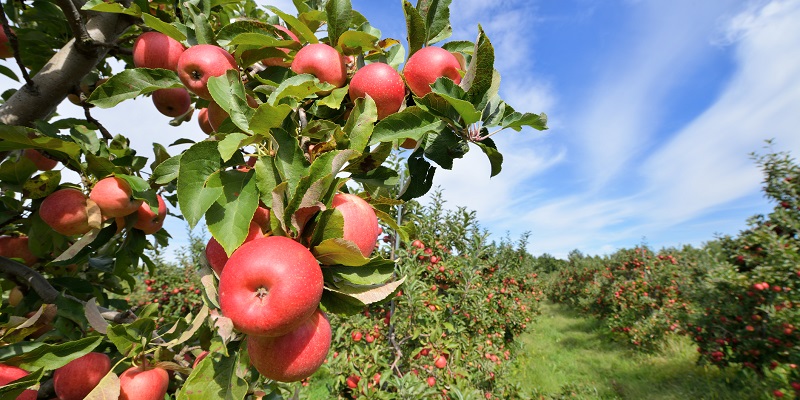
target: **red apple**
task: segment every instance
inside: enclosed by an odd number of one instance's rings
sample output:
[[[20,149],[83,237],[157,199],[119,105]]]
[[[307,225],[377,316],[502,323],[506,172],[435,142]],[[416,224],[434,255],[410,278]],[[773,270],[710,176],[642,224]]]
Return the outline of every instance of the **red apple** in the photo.
[[[349,93],[351,99],[362,98],[368,95],[375,101],[377,108],[379,120],[398,111],[405,102],[405,84],[402,78],[398,72],[388,64],[376,62],[365,66],[357,71],[350,82]]]
[[[179,59],[185,48],[180,42],[162,33],[153,31],[141,34],[134,43],[133,50],[133,61],[135,67],[154,68],[161,68],[176,71]]]
[[[0,364],[0,387],[29,375],[28,372],[20,368],[3,364]],[[28,389],[23,391],[20,395],[16,397],[16,400],[37,400],[37,391]]]
[[[332,207],[340,211],[344,218],[344,239],[354,242],[359,248],[364,257],[369,257],[376,245],[377,239],[381,232],[376,214],[371,205],[361,198],[352,194],[339,193],[334,196],[332,203]]]
[[[301,325],[283,336],[269,337],[251,335],[247,336],[247,347],[252,365],[265,377],[279,382],[295,382],[309,377],[324,363],[331,344],[332,333],[328,319],[322,311],[316,310],[311,316],[303,321]]]
[[[0,236],[0,255],[9,258],[17,258],[22,259],[25,265],[31,266],[37,262],[38,258],[30,251],[29,244],[29,237],[22,237]]]
[[[416,96],[421,97],[431,92],[430,85],[434,83],[437,79],[443,76],[450,78],[456,83],[460,83],[461,77],[459,71],[461,66],[458,60],[453,54],[446,50],[438,47],[425,47],[412,55],[407,61],[403,70],[403,74],[409,87]]]
[[[13,51],[8,38],[5,32],[4,25],[0,24],[0,59],[10,58],[14,56]],[[13,32],[13,29],[10,30]]]
[[[63,235],[69,236],[74,235],[83,234],[91,230],[87,208],[87,202],[88,198],[81,190],[70,188],[65,188],[57,191],[47,196],[41,204],[39,208],[39,213],[42,220],[55,231]]]
[[[436,382],[436,381],[435,377],[432,376],[427,378],[427,382],[428,386],[432,387],[435,386]]]
[[[291,70],[298,74],[311,74],[318,78],[320,81],[329,83],[337,87],[341,87],[345,84],[347,77],[347,73],[344,59],[336,49],[324,43],[319,43],[315,44],[309,44],[298,51],[291,65]]]
[[[142,200],[134,198],[132,190],[129,184],[123,179],[113,176],[102,179],[95,184],[90,193],[89,198],[97,204],[100,209],[103,216],[110,218],[123,217],[131,214],[137,210],[142,204]]]
[[[359,376],[354,375],[350,375],[346,380],[346,384],[348,387],[352,389],[356,389],[361,379]]]
[[[443,355],[441,355],[436,359],[434,364],[436,368],[442,369],[446,367],[447,363],[447,358]]]
[[[207,134],[211,134],[214,133],[213,127],[211,125],[209,121],[208,114],[208,108],[203,108],[198,110],[198,122],[202,131]]]
[[[153,92],[152,96],[152,100],[157,110],[164,115],[173,118],[178,117],[188,112],[191,105],[191,98],[188,92],[185,88],[171,88],[167,89],[160,89]]]
[[[215,102],[211,101],[208,106],[207,110],[208,121],[214,132],[216,132],[222,124],[230,115],[224,110]],[[257,108],[260,104],[251,96],[247,94],[246,98],[248,105],[252,108]]]
[[[192,368],[196,368],[199,363],[206,357],[210,354],[209,353],[208,351],[202,351],[197,357],[194,362],[192,366]]]
[[[153,368],[144,369],[140,366],[133,366],[120,375],[120,395],[119,400],[162,400],[167,392],[169,381],[169,376],[166,370],[157,367]]]
[[[185,86],[199,97],[208,100],[213,100],[207,88],[208,79],[213,76],[215,77],[225,75],[227,70],[233,69],[238,70],[237,64],[234,58],[225,50],[217,46],[204,44],[191,47],[182,53],[178,61],[177,70],[180,79]]]
[[[158,194],[156,195],[158,202],[158,214],[153,213],[148,203],[143,202],[136,211],[137,215],[137,219],[134,225],[134,228],[142,230],[146,234],[152,234],[158,231],[162,228],[167,213],[167,209],[163,198]]]
[[[259,225],[263,233],[271,232],[270,215],[270,209],[266,207],[262,203],[256,210],[253,217],[253,222]],[[251,160],[255,160],[255,158],[251,158]]]
[[[292,331],[310,317],[318,307],[323,289],[323,278],[320,266],[315,258],[307,248],[291,239],[280,236],[270,236],[257,239],[244,244],[231,255],[220,277],[219,288],[220,305],[223,314],[232,320],[235,327],[246,334],[264,336],[280,336]]]
[[[262,60],[262,64],[266,66],[276,66],[289,67],[290,63],[286,62],[284,58],[278,57],[273,57]],[[287,28],[280,25],[273,25],[275,29],[280,31],[284,33],[284,35],[278,35],[284,37],[284,39],[287,37],[299,43],[299,40],[297,36]],[[283,52],[288,54],[290,49],[282,48],[278,48]]]
[[[40,152],[34,149],[24,149],[23,156],[31,160],[39,171],[48,171],[53,169],[59,162],[47,157]]]
[[[94,352],[89,353],[70,362],[55,371],[53,376],[54,388],[56,394],[60,400],[82,400],[97,386],[100,381],[111,369],[111,360],[106,354]]]
[[[216,272],[218,276],[221,276],[224,267],[228,260],[227,254],[221,244],[216,239],[212,237],[209,241],[206,248],[205,253],[210,267]],[[247,237],[245,239],[244,243],[251,241],[264,236],[258,224],[253,221],[250,225]]]

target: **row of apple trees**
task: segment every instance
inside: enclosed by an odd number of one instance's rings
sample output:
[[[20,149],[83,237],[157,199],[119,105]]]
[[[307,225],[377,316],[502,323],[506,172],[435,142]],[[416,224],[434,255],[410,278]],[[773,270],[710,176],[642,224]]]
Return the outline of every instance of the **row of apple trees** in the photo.
[[[645,247],[621,250],[608,257],[589,257],[573,252],[567,266],[549,276],[547,290],[549,299],[571,305],[583,312],[602,318],[613,332],[638,347],[653,349],[669,334],[680,333],[689,336],[698,346],[699,362],[724,367],[733,367],[747,374],[763,378],[766,394],[777,397],[790,397],[800,395],[800,277],[800,166],[787,153],[772,153],[752,156],[764,173],[763,193],[775,206],[768,214],[754,216],[748,220],[748,228],[735,236],[726,235],[708,242],[701,248],[666,249],[656,253]]]

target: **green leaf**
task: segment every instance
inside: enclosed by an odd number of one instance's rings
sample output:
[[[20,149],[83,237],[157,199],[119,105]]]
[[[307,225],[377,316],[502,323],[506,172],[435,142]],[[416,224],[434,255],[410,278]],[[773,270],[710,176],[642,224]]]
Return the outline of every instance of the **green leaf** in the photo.
[[[236,170],[224,171],[219,174],[221,187],[224,192],[209,209],[205,215],[208,228],[229,256],[242,244],[247,236],[250,224],[259,202],[259,196],[253,171],[244,172]]]
[[[383,142],[392,142],[401,139],[410,138],[419,141],[426,133],[433,132],[440,132],[448,126],[445,122],[421,108],[416,106],[412,106],[405,109],[399,113],[392,114],[379,122],[375,127],[369,143],[370,146]]]
[[[422,48],[426,42],[426,31],[425,22],[417,9],[407,0],[403,0],[403,9],[406,21],[408,48],[408,56],[411,57],[414,53]]]
[[[350,0],[328,0],[325,7],[327,15],[328,29],[328,38],[331,45],[337,44],[341,35],[349,29],[352,18],[352,6]]]
[[[292,112],[292,108],[288,105],[282,104],[276,106],[266,103],[262,103],[255,111],[249,122],[249,130],[257,134],[268,136],[270,131],[281,126],[288,115]]]
[[[190,14],[194,27],[195,40],[193,44],[206,44],[217,45],[213,29],[210,22],[207,14],[192,4],[189,4],[189,6],[185,8]]]
[[[364,174],[355,174],[351,175],[351,179],[365,185],[385,187],[393,187],[399,183],[399,176],[396,170],[383,166],[381,166]]]
[[[492,82],[494,74],[494,62],[495,58],[494,49],[491,43],[479,24],[479,36],[475,43],[474,54],[460,85],[467,93],[469,102],[477,106],[492,86]]]
[[[19,79],[13,71],[9,68],[3,65],[0,65],[0,74],[1,74],[15,81],[19,81]]]
[[[497,149],[496,145],[491,138],[487,138],[480,141],[473,143],[477,144],[486,155],[490,162],[491,168],[491,173],[490,178],[500,173],[502,168],[503,156]]]
[[[299,146],[297,139],[291,136],[285,131],[281,129],[276,129],[272,131],[272,135],[279,146],[274,163],[281,176],[287,183],[287,187],[288,193],[294,193],[298,184],[303,177],[308,175],[308,170],[310,166]]]
[[[164,69],[135,68],[126,70],[114,75],[107,81],[95,89],[87,101],[90,103],[102,108],[110,108],[115,106],[125,100],[132,99],[140,95],[152,92],[159,89],[174,88],[183,87],[175,71]]]
[[[349,87],[346,86],[341,88],[335,89],[327,96],[317,101],[317,106],[324,106],[328,107],[332,109],[339,109],[345,97],[348,93]]]
[[[407,186],[403,190],[398,198],[402,200],[406,201],[423,196],[431,189],[433,182],[433,178],[436,168],[434,167],[423,158],[423,149],[417,149],[409,158],[407,162],[410,176],[407,182]]]
[[[336,281],[342,279],[355,285],[380,285],[392,278],[394,273],[395,265],[393,261],[380,258],[372,258],[369,263],[356,267],[334,266],[325,268],[325,273],[334,276]]]
[[[101,379],[91,392],[87,393],[86,400],[95,400],[118,399],[120,395],[120,380],[118,375],[117,375],[111,370]]]
[[[179,170],[182,154],[178,154],[178,155],[171,157],[158,165],[153,172],[150,178],[151,181],[158,185],[165,185],[177,179],[179,175]]]
[[[43,344],[34,348],[28,352],[4,360],[3,363],[9,365],[14,365],[26,370],[31,371],[41,368],[46,371],[54,370],[63,366],[69,362],[86,354],[94,350],[102,341],[103,336],[90,336],[74,341],[56,344]]]
[[[78,144],[57,138],[44,136],[42,137],[35,137],[36,131],[32,129],[20,126],[0,125],[0,151],[7,151],[20,149],[31,148],[47,150],[52,153],[60,153],[79,164],[81,148]]]
[[[223,194],[223,188],[219,186],[213,187],[208,185],[209,181],[212,176],[218,175],[222,167],[218,146],[215,142],[204,141],[196,144],[188,149],[180,160],[177,185],[177,190],[179,201],[179,207],[183,216],[184,216],[192,229],[216,200]]]
[[[248,141],[252,137],[243,133],[237,132],[233,132],[235,133],[227,134],[219,143],[219,151],[223,161],[227,162],[242,146],[244,141]]]
[[[155,191],[154,192],[146,181],[140,177],[129,175],[117,174],[114,176],[126,181],[131,188],[134,199],[140,199],[146,201],[152,208],[153,212],[157,212],[158,208],[158,203]]]
[[[363,256],[358,246],[353,242],[340,238],[333,238],[324,240],[316,246],[311,249],[311,251],[322,265],[332,265],[359,266],[367,264],[370,260]]]
[[[272,157],[263,156],[265,157],[259,157],[255,165],[255,173],[256,183],[258,190],[261,194],[261,200],[268,208],[272,208],[272,192],[281,180],[280,175],[274,165]]]
[[[320,92],[326,92],[335,89],[334,85],[320,81],[312,75],[308,74],[301,74],[285,80],[275,90],[270,96],[268,100],[268,104],[275,106],[279,104],[285,98],[300,100]]]
[[[247,20],[236,21],[225,26],[220,29],[216,36],[216,40],[219,45],[225,47],[230,46],[232,41],[237,37],[246,34],[259,34],[265,37],[272,37],[274,40],[274,28],[269,24],[255,20],[249,19]]]
[[[405,276],[402,279],[380,285],[354,285],[343,281],[338,283],[335,289],[327,287],[325,289],[349,296],[358,300],[366,305],[377,303],[386,299],[394,293],[405,282]]]
[[[444,169],[452,169],[454,159],[461,158],[469,151],[468,143],[463,139],[455,134],[452,130],[447,129],[437,134],[433,133],[429,134],[426,140],[424,153],[427,158],[435,162]]]
[[[138,5],[132,4],[130,8],[125,8],[122,4],[114,2],[115,3],[109,3],[102,0],[90,0],[81,7],[82,10],[111,13],[126,14],[135,17],[140,17],[142,14],[141,10]]]
[[[470,125],[478,122],[481,118],[481,112],[477,110],[474,105],[465,99],[468,97],[462,88],[446,77],[440,77],[432,86],[432,92],[437,94],[449,103],[458,113],[464,119],[464,125]]]
[[[232,121],[236,126],[249,134],[249,121],[256,111],[249,106],[243,84],[240,79],[239,72],[234,70],[228,70],[225,76],[211,77],[208,80],[208,86],[209,92],[214,100],[224,111],[228,113]]]
[[[143,339],[149,340],[155,328],[155,321],[151,318],[145,318],[140,316],[137,320],[129,324],[111,324],[107,330],[107,337],[115,346],[120,353],[127,354],[133,350],[139,348],[143,345]]]
[[[44,369],[38,369],[23,377],[8,383],[4,383],[0,388],[0,398],[5,399],[17,399],[27,389],[34,385],[38,384],[44,374]],[[34,398],[36,398],[34,393]]]
[[[205,400],[209,399],[232,400],[242,400],[247,393],[248,383],[237,375],[237,370],[240,366],[240,358],[244,351],[237,351],[228,356],[218,352],[212,352],[193,369],[177,396],[177,400]]]
[[[348,135],[350,143],[349,148],[362,153],[369,142],[377,120],[377,107],[373,99],[368,94],[366,97],[357,99],[349,117],[344,127],[344,132]]]
[[[277,8],[273,6],[266,6],[266,8],[274,13],[284,20],[294,32],[296,32],[301,40],[311,44],[315,43],[319,43],[319,40],[311,29],[295,17],[281,11]]]
[[[25,157],[20,157],[17,161],[12,158],[6,159],[0,166],[0,182],[1,182],[7,185],[22,185],[26,184],[34,173],[38,170],[35,164],[29,159]]]
[[[419,11],[420,16],[424,19],[426,28],[426,40],[429,45],[436,43],[451,36],[452,32],[452,28],[450,24],[450,12],[449,7],[452,0],[418,0],[416,9]]]
[[[344,219],[341,212],[333,207],[322,212],[318,218],[316,226],[310,242],[311,247],[315,246],[325,240],[339,238],[343,237],[344,231]]]
[[[336,46],[341,49],[343,54],[350,55],[356,55],[371,51],[379,50],[381,48],[378,44],[380,38],[366,32],[354,31],[345,31],[339,38]]]
[[[543,113],[539,114],[527,113],[522,114],[518,112],[513,112],[505,117],[500,124],[505,128],[510,128],[516,131],[520,131],[525,125],[541,131],[547,129],[547,116]]]
[[[177,28],[171,24],[163,21],[151,15],[146,13],[142,13],[141,16],[145,24],[149,27],[174,39],[180,42],[184,42],[187,38],[186,35]]]

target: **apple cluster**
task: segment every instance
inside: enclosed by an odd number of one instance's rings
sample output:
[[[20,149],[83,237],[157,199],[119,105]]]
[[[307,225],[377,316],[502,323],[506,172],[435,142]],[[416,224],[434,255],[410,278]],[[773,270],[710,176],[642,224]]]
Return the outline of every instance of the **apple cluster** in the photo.
[[[245,241],[229,257],[213,237],[206,247],[206,259],[219,278],[219,291],[220,307],[224,316],[230,319],[236,329],[247,335],[246,342],[252,365],[264,376],[275,381],[290,382],[302,380],[313,374],[324,362],[331,344],[332,331],[328,318],[319,308],[324,286],[322,267],[308,248],[289,237],[271,235],[269,228],[269,210],[260,206],[250,225],[250,232]],[[333,197],[331,206],[341,212],[344,220],[343,239],[353,242],[365,257],[371,256],[380,233],[377,217],[371,205],[357,195],[340,193]]]
[[[145,32],[136,39],[133,49],[133,62],[136,67],[169,69],[176,72],[185,87],[179,88],[160,89],[153,92],[152,99],[159,112],[169,117],[179,117],[190,111],[192,101],[190,92],[202,99],[210,101],[208,107],[198,110],[198,123],[204,132],[210,134],[217,131],[229,114],[212,99],[207,86],[208,78],[224,75],[228,70],[239,68],[233,56],[221,47],[205,44],[186,47],[176,40],[160,32]],[[439,77],[447,77],[456,83],[460,83],[463,66],[455,55],[439,47],[426,47],[412,54],[405,65],[402,75],[390,65],[380,62],[373,62],[357,70],[350,79],[348,91],[351,101],[369,96],[375,101],[379,120],[399,111],[405,103],[406,85],[415,96],[421,97],[431,92],[431,86]],[[291,50],[280,48],[287,56],[266,58],[260,62],[265,66],[290,67],[296,74],[311,74],[321,81],[341,89],[348,81],[348,64],[353,63],[353,57],[343,55],[332,46],[322,43],[304,45],[290,61],[285,60]],[[281,25],[274,25],[276,32],[286,38],[299,43],[297,35]],[[253,109],[260,105],[256,99],[248,95],[247,102]],[[405,147],[414,147],[415,143],[406,143]]]
[[[130,184],[122,178],[111,176],[99,180],[93,187],[88,196],[82,191],[73,187],[62,188],[48,195],[42,202],[39,208],[39,214],[42,220],[55,231],[65,236],[82,235],[99,226],[102,219],[106,220],[113,219],[120,231],[127,226],[126,218],[131,216],[133,221],[132,227],[142,231],[147,234],[153,234],[161,229],[167,213],[166,205],[162,197],[157,194],[158,212],[153,212],[149,204],[140,199],[135,198]],[[101,217],[97,218],[94,208],[99,209]]]

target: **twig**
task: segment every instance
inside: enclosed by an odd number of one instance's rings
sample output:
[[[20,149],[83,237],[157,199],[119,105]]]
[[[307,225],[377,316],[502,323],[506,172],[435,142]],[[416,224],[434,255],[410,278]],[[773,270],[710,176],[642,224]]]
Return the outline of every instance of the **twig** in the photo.
[[[76,46],[81,53],[87,54],[92,53],[94,41],[89,34],[78,10],[74,3],[70,0],[56,0],[57,4],[62,10],[76,40]]]
[[[0,256],[0,272],[11,275],[25,282],[42,300],[45,304],[54,304],[61,294],[40,274],[27,266],[2,256]],[[128,310],[121,312],[111,310],[101,307],[97,307],[104,319],[117,323],[129,323],[136,320],[136,316],[132,311]],[[65,298],[79,302],[84,305],[84,301],[69,295],[64,295]]]
[[[23,65],[19,48],[18,39],[16,35],[11,29],[8,21],[6,17],[2,2],[0,2],[0,23],[2,23],[4,32],[12,48],[17,64],[29,90],[36,93],[36,87],[28,73],[27,68]]]
[[[91,123],[97,126],[105,140],[109,141],[113,140],[113,135],[97,120],[91,115],[90,110],[90,106],[82,99],[81,105],[84,109],[84,113],[87,120]]]

